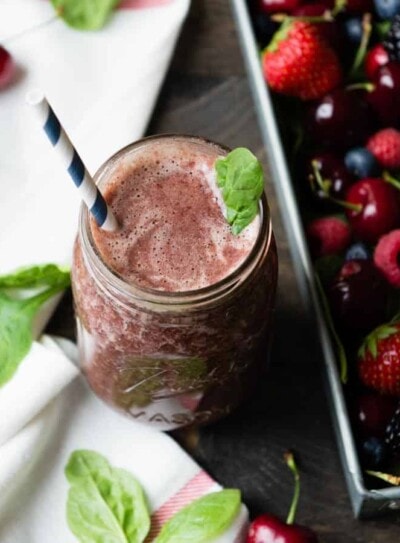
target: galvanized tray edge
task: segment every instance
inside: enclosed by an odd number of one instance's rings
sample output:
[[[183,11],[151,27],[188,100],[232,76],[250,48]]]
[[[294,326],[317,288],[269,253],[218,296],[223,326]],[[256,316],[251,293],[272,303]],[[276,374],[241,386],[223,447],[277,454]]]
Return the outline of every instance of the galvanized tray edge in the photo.
[[[324,367],[330,407],[344,472],[355,516],[361,518],[373,517],[386,512],[400,509],[400,488],[388,488],[376,490],[369,490],[365,488],[340,380],[333,346],[318,295],[314,273],[295,196],[291,179],[278,129],[271,97],[263,77],[257,45],[245,0],[232,0],[233,9],[237,23],[242,50],[257,111],[261,133],[266,147],[271,173],[279,203],[300,290],[306,305],[311,307],[314,313],[324,357]]]

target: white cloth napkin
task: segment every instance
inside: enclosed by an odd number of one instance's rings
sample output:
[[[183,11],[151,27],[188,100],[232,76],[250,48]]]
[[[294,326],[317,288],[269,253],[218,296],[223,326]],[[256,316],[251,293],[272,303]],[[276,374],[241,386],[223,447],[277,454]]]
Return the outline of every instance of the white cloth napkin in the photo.
[[[71,541],[71,534],[66,525],[65,510],[68,487],[64,474],[64,468],[72,451],[83,448],[95,450],[105,455],[112,464],[129,470],[144,487],[152,513],[152,528],[148,542],[156,536],[162,524],[178,510],[197,497],[221,489],[219,485],[204,471],[167,435],[131,421],[111,410],[90,393],[82,379],[77,379],[61,396],[58,401],[50,406],[21,432],[0,449],[1,458],[0,469],[0,543],[53,543],[57,541]],[[242,543],[247,526],[247,510],[243,505],[240,513],[230,528],[223,535],[209,543]],[[76,359],[76,348],[69,343],[68,354]]]
[[[8,89],[0,92],[0,181],[2,195],[0,199],[0,273],[7,272],[19,266],[44,262],[69,262],[75,232],[79,197],[67,174],[60,170],[59,164],[24,101],[25,93],[35,86],[43,89],[92,173],[114,152],[143,134],[152,110],[181,26],[188,9],[189,0],[125,0],[106,28],[96,33],[75,32],[55,17],[47,0],[0,0],[0,39],[13,55],[19,67],[18,80]],[[156,530],[175,510],[196,497],[220,487],[167,436],[126,419],[107,408],[88,391],[81,378],[77,379],[55,400],[44,408],[76,375],[76,370],[52,341],[47,339],[41,344],[35,343],[13,379],[0,393],[0,543],[51,543],[72,540],[65,521],[66,484],[63,469],[70,453],[76,448],[92,448],[105,455],[113,464],[130,470],[142,483],[148,496]],[[218,539],[218,543],[242,542],[248,514],[243,506],[240,516],[228,532]],[[50,304],[36,325],[38,336],[51,312]]]

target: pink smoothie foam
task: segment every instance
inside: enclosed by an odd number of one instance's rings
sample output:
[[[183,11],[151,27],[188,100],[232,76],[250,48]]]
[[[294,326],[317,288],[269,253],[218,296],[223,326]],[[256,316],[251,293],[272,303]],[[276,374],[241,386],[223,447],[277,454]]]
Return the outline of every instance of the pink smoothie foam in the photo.
[[[110,268],[130,284],[162,291],[179,292],[195,290],[214,284],[228,276],[242,264],[253,248],[260,228],[259,216],[238,236],[233,235],[224,217],[225,209],[219,189],[216,183],[215,160],[225,152],[217,146],[211,146],[208,154],[199,144],[175,141],[170,143],[155,141],[143,149],[137,149],[108,171],[101,181],[102,191],[120,225],[120,229],[113,233],[102,231],[92,219],[91,228],[95,244],[102,258]]]

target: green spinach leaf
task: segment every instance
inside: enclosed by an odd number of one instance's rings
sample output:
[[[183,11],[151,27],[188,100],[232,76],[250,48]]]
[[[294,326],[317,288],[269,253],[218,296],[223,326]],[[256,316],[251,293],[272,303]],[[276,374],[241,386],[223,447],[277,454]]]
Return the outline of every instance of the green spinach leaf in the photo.
[[[181,510],[164,525],[160,533],[154,543],[205,543],[215,538],[224,532],[232,523],[237,516],[240,509],[241,498],[239,490],[233,489],[227,489],[206,495],[196,500]]]
[[[0,288],[3,289],[28,288],[34,288],[42,286],[55,286],[69,281],[69,269],[52,264],[45,264],[34,266],[21,268],[12,273],[0,276]]]
[[[222,192],[223,199],[227,209],[227,220],[231,227],[233,233],[237,235],[247,226],[251,223],[258,213],[259,201],[262,195],[264,187],[264,179],[263,170],[261,164],[258,160],[248,149],[242,148],[237,148],[230,152],[226,157],[218,159],[215,164],[217,175],[217,183]]]
[[[57,274],[52,269],[51,282],[48,277],[48,283],[51,283],[48,288],[26,299],[15,299],[0,290],[0,387],[12,378],[20,363],[28,352],[33,341],[32,332],[32,322],[36,313],[47,300],[70,285],[70,278],[68,273],[62,270]],[[10,275],[0,278],[0,286],[16,287],[18,282],[30,287],[42,284],[43,279],[33,281],[34,272],[28,282],[29,272],[27,267],[24,274],[17,273],[15,283]],[[2,278],[4,282],[1,284]]]
[[[79,30],[97,30],[103,27],[107,21],[111,13],[120,2],[120,0],[51,0],[51,1],[59,16],[70,26]]]
[[[94,451],[86,450],[78,450],[73,452],[65,469],[66,476],[71,485],[68,496],[67,509],[67,519],[70,529],[81,543],[142,543],[148,534],[150,527],[150,518],[144,493],[140,485],[132,475],[125,470],[112,467],[105,457]]]

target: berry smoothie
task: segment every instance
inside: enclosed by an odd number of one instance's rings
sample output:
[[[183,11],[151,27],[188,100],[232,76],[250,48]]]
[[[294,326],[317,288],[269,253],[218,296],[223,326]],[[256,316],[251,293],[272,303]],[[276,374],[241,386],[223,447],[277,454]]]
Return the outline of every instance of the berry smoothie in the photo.
[[[265,199],[260,206],[260,213],[249,226],[235,237],[224,217],[225,207],[216,181],[215,160],[228,152],[225,148],[198,138],[165,136],[145,139],[124,149],[108,161],[97,174],[97,181],[120,226],[117,232],[107,232],[100,229],[86,211],[82,210],[80,231],[75,248],[72,276],[82,367],[92,388],[102,399],[136,419],[166,430],[195,423],[205,423],[229,413],[250,391],[267,357],[266,341],[270,325],[276,282],[277,264],[276,253]]]

